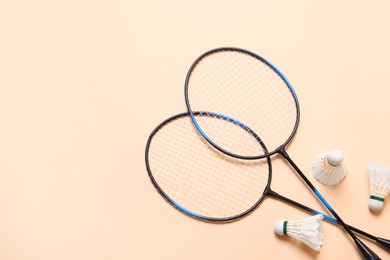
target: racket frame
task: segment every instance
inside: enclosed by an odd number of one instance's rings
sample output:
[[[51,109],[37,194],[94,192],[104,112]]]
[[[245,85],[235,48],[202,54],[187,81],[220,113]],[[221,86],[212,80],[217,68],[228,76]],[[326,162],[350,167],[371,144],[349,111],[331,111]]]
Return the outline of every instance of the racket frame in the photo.
[[[251,207],[244,211],[238,214],[232,216],[226,217],[215,218],[202,215],[185,208],[179,204],[173,199],[163,190],[154,177],[150,166],[149,159],[149,154],[150,146],[152,142],[153,138],[161,128],[168,124],[172,121],[176,120],[182,117],[190,117],[189,112],[185,112],[172,116],[160,123],[151,133],[147,141],[145,152],[145,160],[147,171],[151,181],[157,190],[164,198],[168,202],[177,209],[186,214],[197,219],[205,221],[216,222],[227,222],[236,220],[241,218],[247,215],[253,211],[261,202],[267,194],[267,190],[269,190],[272,177],[272,168],[271,159],[267,157],[267,162],[269,170],[268,173],[268,180],[265,186],[264,191],[262,195]],[[206,113],[211,116],[215,116],[219,120],[225,120],[235,124],[251,134],[255,138],[266,151],[265,145],[257,135],[257,134],[240,122],[230,117],[221,114],[210,112],[204,112],[194,112],[193,115],[194,116],[200,115],[202,113]],[[195,128],[194,131],[198,131]],[[199,138],[203,138],[200,135]]]
[[[298,127],[300,119],[300,108],[297,96],[291,84],[281,71],[266,59],[250,51],[239,48],[231,47],[222,47],[213,49],[206,52],[199,57],[193,62],[188,71],[185,80],[185,86],[184,90],[186,106],[192,120],[194,124],[198,131],[203,137],[207,141],[218,150],[226,154],[235,158],[250,160],[266,158],[278,153],[288,145],[293,138]],[[197,121],[193,111],[191,107],[190,100],[188,92],[189,87],[189,83],[191,76],[192,72],[201,61],[211,55],[218,52],[224,52],[226,51],[239,52],[257,59],[274,71],[284,82],[293,96],[296,107],[296,117],[295,124],[291,133],[284,143],[274,150],[272,151],[268,151],[263,154],[255,155],[242,155],[231,152],[223,148],[217,144],[203,131],[201,127]]]

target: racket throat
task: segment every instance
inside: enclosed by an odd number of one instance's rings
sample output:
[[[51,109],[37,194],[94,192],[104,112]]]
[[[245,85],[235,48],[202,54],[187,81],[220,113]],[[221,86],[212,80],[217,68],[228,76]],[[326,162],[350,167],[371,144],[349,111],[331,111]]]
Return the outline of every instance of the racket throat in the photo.
[[[284,157],[294,168],[295,169],[297,168],[294,162],[292,161],[290,157],[286,151],[285,147],[283,146],[279,147],[276,151],[276,153],[277,153]],[[295,168],[294,166],[295,165]]]

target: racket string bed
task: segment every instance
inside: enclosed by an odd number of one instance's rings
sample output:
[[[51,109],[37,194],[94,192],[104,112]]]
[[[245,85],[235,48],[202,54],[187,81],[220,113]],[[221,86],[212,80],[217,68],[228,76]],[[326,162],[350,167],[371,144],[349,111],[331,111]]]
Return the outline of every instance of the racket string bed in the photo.
[[[205,56],[201,61],[201,64],[194,66],[188,79],[188,95],[191,99],[192,110],[202,110],[213,111],[224,114],[243,122],[249,127],[258,133],[269,149],[277,148],[274,145],[280,145],[281,138],[287,138],[290,134],[295,124],[295,116],[291,117],[291,113],[296,113],[296,109],[294,99],[291,103],[291,93],[285,86],[285,84],[269,66],[262,64],[256,59],[249,55],[243,55],[239,52],[225,52],[221,51],[221,54]],[[228,134],[225,128],[223,132],[217,129],[211,128],[202,124],[201,127],[206,127],[205,133],[213,136],[212,140],[220,146],[222,142],[226,145],[230,143],[239,144],[241,140],[233,139],[228,143],[219,140],[224,134]],[[244,153],[251,155],[259,153],[259,150],[238,150],[237,154]],[[228,147],[229,152],[235,148]]]
[[[217,151],[199,136],[189,117],[180,118],[174,122],[175,128],[172,123],[160,129],[151,142],[149,156],[150,167],[153,168],[153,177],[163,191],[178,204],[192,212],[212,218],[222,217],[223,218],[237,215],[252,207],[261,197],[261,192],[267,183],[267,174],[264,178],[259,171],[259,166],[264,168],[263,172],[268,172],[266,166],[262,167],[260,162],[251,162],[231,158]],[[217,120],[225,124],[224,120]]]

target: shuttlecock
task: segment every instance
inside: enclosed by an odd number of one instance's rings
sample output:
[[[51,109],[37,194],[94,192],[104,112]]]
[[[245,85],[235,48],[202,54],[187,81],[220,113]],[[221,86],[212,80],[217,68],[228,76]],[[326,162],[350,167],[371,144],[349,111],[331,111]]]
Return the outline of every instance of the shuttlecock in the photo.
[[[341,182],[345,178],[347,171],[346,166],[344,160],[343,152],[336,150],[333,151],[328,151],[322,152],[316,156],[312,164],[312,170],[314,178],[324,185],[335,185]]]
[[[369,208],[374,211],[380,211],[383,207],[385,199],[389,193],[390,189],[390,168],[385,167],[385,166],[373,163],[368,163],[368,172],[370,183],[370,193]]]
[[[286,235],[294,238],[302,242],[314,250],[319,251],[323,243],[323,236],[322,223],[323,215],[320,214],[309,217],[301,219],[286,221],[277,221],[274,226],[274,230],[276,234],[281,235]]]

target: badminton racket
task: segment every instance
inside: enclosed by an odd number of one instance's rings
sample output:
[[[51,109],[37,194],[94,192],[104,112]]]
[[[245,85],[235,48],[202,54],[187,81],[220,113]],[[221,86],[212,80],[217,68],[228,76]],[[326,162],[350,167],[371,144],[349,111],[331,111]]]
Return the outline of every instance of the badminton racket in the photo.
[[[265,59],[251,52],[236,48],[219,48],[207,52],[199,57],[190,68],[185,81],[185,101],[193,122],[195,126],[204,139],[220,151],[233,157],[244,159],[251,159],[268,158],[276,153],[284,157],[308,186],[343,227],[353,240],[366,259],[381,259],[356,237],[336,212],[298,167],[286,152],[286,147],[290,142],[297,130],[300,116],[299,104],[296,94],[288,80],[278,69]],[[208,116],[207,112],[202,113],[195,118],[194,111],[213,111],[229,116],[244,123],[248,127],[261,136],[261,140],[267,145],[267,150],[257,148],[252,139],[247,142],[234,133],[229,133],[229,129],[217,126],[207,121],[201,120],[202,116]]]
[[[250,213],[268,196],[273,197],[314,214],[322,214],[324,218],[332,223],[340,225],[338,221],[333,218],[285,197],[271,190],[272,168],[271,159],[250,161],[230,157],[212,148],[199,134],[193,125],[188,113],[183,113],[171,117],[161,123],[153,130],[148,139],[145,151],[145,158],[147,170],[151,181],[158,191],[169,203],[182,212],[199,220],[224,222],[236,220]],[[208,117],[203,116],[201,120],[208,120],[217,125],[234,129],[238,134],[241,130],[243,138],[253,139],[260,149],[266,149],[264,144],[254,132],[241,123],[229,117],[214,113],[209,113]],[[355,232],[372,240],[390,249],[390,240],[377,237],[356,228],[349,226]],[[195,118],[202,113],[194,113]]]

